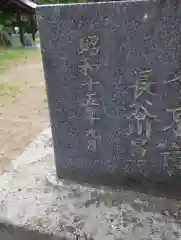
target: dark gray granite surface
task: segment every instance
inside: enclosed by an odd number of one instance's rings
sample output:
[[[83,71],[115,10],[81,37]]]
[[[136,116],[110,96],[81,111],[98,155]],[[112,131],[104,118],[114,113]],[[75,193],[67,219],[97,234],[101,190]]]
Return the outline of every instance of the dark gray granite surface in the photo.
[[[57,173],[60,178],[69,178],[83,181],[113,184],[119,184],[139,181],[145,184],[145,182],[162,183],[166,188],[169,183],[176,184],[180,181],[181,165],[181,152],[180,148],[181,136],[181,82],[181,64],[180,60],[181,46],[181,38],[180,34],[181,24],[181,8],[173,6],[171,1],[162,8],[156,0],[144,1],[126,1],[83,4],[54,5],[38,6],[37,11],[37,17],[39,23],[43,62],[48,94],[48,98],[53,136]]]

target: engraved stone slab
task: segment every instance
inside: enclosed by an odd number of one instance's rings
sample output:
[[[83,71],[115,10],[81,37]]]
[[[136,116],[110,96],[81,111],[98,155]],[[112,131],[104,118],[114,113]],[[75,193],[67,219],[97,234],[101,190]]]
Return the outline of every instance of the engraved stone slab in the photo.
[[[153,182],[164,181],[180,177],[181,169],[181,87],[181,64],[180,60],[181,46],[181,11],[180,7],[175,8],[171,2],[162,8],[156,1],[131,1],[78,4],[52,5],[38,6],[37,13],[39,23],[42,54],[51,120],[57,172],[58,177],[72,178],[94,182],[120,183],[124,179],[146,179]]]

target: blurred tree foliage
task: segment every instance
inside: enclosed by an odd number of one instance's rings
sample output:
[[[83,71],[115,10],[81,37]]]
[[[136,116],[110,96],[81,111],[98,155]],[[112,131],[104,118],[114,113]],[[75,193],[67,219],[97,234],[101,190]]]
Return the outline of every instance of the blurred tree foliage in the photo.
[[[11,45],[11,36],[10,36],[13,31],[13,28],[17,25],[16,21],[16,17],[11,14],[8,14],[0,11],[0,45],[9,46]],[[87,0],[37,0],[38,4],[50,4],[67,3],[76,3],[87,2]],[[29,20],[25,21],[23,21],[24,28],[26,32],[31,33],[31,28]],[[36,29],[37,31],[37,27],[36,25]]]
[[[0,11],[0,45],[6,46],[10,46],[11,44],[11,39],[10,35],[12,32],[13,20],[13,16],[11,15]]]

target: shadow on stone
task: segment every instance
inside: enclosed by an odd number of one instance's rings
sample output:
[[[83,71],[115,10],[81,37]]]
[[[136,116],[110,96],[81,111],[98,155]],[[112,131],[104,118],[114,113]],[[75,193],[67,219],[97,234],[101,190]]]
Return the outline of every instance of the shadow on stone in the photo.
[[[76,176],[71,178],[72,181],[85,184],[89,184],[91,181],[91,185],[96,187],[101,185],[107,186],[112,188],[115,189],[122,189],[129,190],[146,194],[150,194],[157,197],[164,197],[176,199],[177,198],[181,198],[181,186],[179,183],[179,176],[171,176],[169,180],[165,180],[158,182],[153,180],[145,179],[145,177],[139,176],[140,177],[131,175],[125,177],[113,178],[112,176],[104,178],[105,177],[101,176],[94,178],[87,178],[87,176],[83,176],[78,173],[74,175]],[[66,175],[57,176],[61,179],[70,179],[70,177],[69,173],[65,172],[63,173]]]
[[[41,233],[37,231],[33,231],[26,229],[22,227],[18,227],[13,225],[10,223],[4,223],[1,219],[0,226],[0,239],[5,240],[22,240],[20,239],[29,240],[68,240],[68,239],[63,237],[59,237],[42,233]]]

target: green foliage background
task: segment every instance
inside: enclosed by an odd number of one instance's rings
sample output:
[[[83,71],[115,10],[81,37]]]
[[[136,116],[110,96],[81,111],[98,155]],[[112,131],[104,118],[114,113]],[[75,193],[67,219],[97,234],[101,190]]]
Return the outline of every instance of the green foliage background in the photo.
[[[10,46],[11,44],[11,40],[9,35],[9,31],[10,33],[11,31],[13,20],[13,16],[11,15],[0,11],[0,45],[6,46]]]
[[[16,25],[16,21],[14,19],[16,18],[10,14],[5,13],[0,11],[0,45],[11,45],[10,40],[9,34],[12,30],[12,27]],[[37,3],[43,5],[41,4],[46,4],[71,3],[77,3],[86,2],[89,0],[37,0]],[[25,27],[27,31],[28,33],[29,31],[29,23],[27,22],[25,22]],[[31,33],[31,28],[30,31]]]

